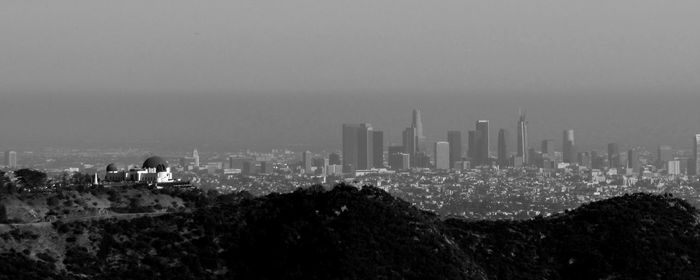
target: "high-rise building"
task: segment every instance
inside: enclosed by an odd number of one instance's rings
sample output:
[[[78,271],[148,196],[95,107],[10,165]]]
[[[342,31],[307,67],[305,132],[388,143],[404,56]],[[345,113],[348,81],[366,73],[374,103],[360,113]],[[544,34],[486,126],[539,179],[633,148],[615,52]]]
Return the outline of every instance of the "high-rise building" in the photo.
[[[412,166],[414,161],[415,162],[418,149],[417,148],[417,136],[415,127],[409,127],[404,130],[402,136],[404,151],[404,153],[409,154]]]
[[[658,168],[664,168],[667,166],[667,162],[673,159],[673,150],[671,146],[665,145],[659,145],[657,151],[657,159],[656,164]]]
[[[409,155],[404,152],[404,148],[403,146],[399,146],[393,145],[395,146],[389,146],[388,151],[389,161],[389,165],[391,169],[396,170],[400,170],[404,169],[404,164],[403,159],[404,155]],[[406,168],[405,169],[411,168],[410,167],[410,166]]]
[[[694,138],[693,153],[691,163],[688,167],[688,175],[700,175],[700,134],[696,134]]]
[[[13,169],[18,167],[17,160],[17,155],[16,151],[9,150],[11,151],[5,151],[5,164],[7,168]]]
[[[518,129],[517,142],[518,140],[517,147],[517,156],[522,158],[524,163],[529,163],[527,151],[528,147],[528,143],[527,141],[528,137],[527,130],[527,123],[524,112],[520,110],[520,116],[517,124]]]
[[[608,164],[610,168],[618,168],[623,164],[621,164],[619,148],[617,144],[618,143],[609,143],[607,147],[608,155]]]
[[[330,153],[328,157],[329,161],[329,165],[341,165],[341,158],[339,154],[335,153]]]
[[[562,144],[563,150],[563,157],[562,159],[564,163],[569,163],[571,164],[576,163],[576,156],[574,136],[574,130],[564,130],[563,133],[563,146]]]
[[[448,131],[447,136],[449,147],[450,154],[449,159],[449,168],[455,168],[455,163],[461,160],[462,156],[462,139],[460,131]]]
[[[365,123],[361,124],[343,124],[342,138],[343,142],[343,172],[348,173],[353,173],[357,170],[361,170],[370,169],[372,166],[372,150],[373,146],[372,139],[372,128],[370,124]]]
[[[200,158],[197,149],[194,149],[192,155],[194,162],[195,167],[198,168],[200,165]]]
[[[423,128],[423,124],[421,115],[421,111],[417,109],[414,109],[412,113],[412,122],[411,127],[415,128],[416,130],[416,136],[417,140],[416,144],[418,152],[419,151],[425,151],[425,144],[426,138],[424,134]]]
[[[476,152],[477,148],[476,143],[477,140],[476,135],[476,131],[472,130],[468,131],[468,144],[467,157],[473,162],[475,162],[476,158]]]
[[[578,163],[580,166],[584,166],[590,168],[591,168],[592,164],[592,161],[591,156],[589,152],[578,152],[577,157]]]
[[[635,171],[635,172],[639,171],[640,164],[639,163],[639,152],[633,149],[629,149],[627,154],[628,164],[627,162],[627,167]]]
[[[313,164],[312,159],[312,155],[310,151],[304,151],[302,154],[302,166],[304,174],[312,174],[312,168]]]
[[[477,151],[476,158],[477,165],[485,165],[489,164],[489,149],[490,145],[489,136],[489,120],[479,120],[476,124],[476,146]]]
[[[377,168],[384,168],[384,144],[383,131],[375,130],[372,133],[372,141],[373,145],[372,150],[372,163],[373,161],[372,167]]]
[[[681,161],[679,160],[668,160],[666,164],[667,174],[672,175],[680,175],[681,173]]]
[[[450,164],[449,160],[450,156],[449,142],[441,141],[437,141],[434,146],[434,151],[435,169],[446,170],[450,168]]]
[[[498,156],[498,165],[501,167],[506,167],[510,164],[509,163],[507,148],[508,132],[504,129],[500,129],[498,135],[498,152],[497,150]]]
[[[541,145],[541,153],[543,158],[552,159],[554,158],[554,140],[548,139],[544,140],[542,140]]]

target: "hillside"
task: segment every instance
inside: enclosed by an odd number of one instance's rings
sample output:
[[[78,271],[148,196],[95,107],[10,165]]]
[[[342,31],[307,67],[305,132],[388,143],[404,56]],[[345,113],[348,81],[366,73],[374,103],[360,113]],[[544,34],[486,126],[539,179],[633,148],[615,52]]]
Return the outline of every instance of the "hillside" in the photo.
[[[50,275],[56,279],[140,279],[147,278],[170,279],[219,279],[700,279],[700,234],[696,210],[683,201],[672,197],[635,194],[592,203],[554,217],[515,222],[471,221],[459,219],[443,219],[433,214],[422,211],[373,187],[356,188],[342,185],[326,192],[322,187],[313,187],[288,194],[276,194],[255,198],[244,195],[230,195],[208,198],[208,206],[198,207],[193,212],[181,212],[127,219],[95,219],[37,224],[0,226],[0,276],[44,280]],[[29,271],[20,270],[12,263],[32,263],[36,269]]]

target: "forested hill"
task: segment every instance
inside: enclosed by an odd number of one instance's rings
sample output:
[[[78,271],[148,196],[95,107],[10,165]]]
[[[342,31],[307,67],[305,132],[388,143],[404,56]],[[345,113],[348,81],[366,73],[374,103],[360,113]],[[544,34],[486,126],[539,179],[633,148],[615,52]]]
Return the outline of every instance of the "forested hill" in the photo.
[[[700,279],[700,230],[695,209],[683,201],[671,197],[642,194],[628,195],[585,205],[575,210],[552,217],[523,221],[468,221],[460,219],[446,219],[419,210],[379,189],[372,187],[357,188],[341,185],[327,191],[320,187],[312,187],[287,194],[274,194],[256,198],[235,195],[221,196],[211,200],[210,205],[193,211],[127,220],[108,219],[49,224],[45,226],[8,226],[0,236],[0,277],[15,279],[227,279]]]

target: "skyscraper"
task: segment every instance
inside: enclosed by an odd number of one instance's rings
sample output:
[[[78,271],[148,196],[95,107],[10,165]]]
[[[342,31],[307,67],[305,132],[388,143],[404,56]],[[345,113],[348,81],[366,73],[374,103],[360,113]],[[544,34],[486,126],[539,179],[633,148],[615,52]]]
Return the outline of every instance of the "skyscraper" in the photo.
[[[692,166],[688,166],[688,175],[699,175],[700,173],[700,134],[696,134],[694,138],[693,152],[692,159],[690,162]]]
[[[329,161],[329,165],[340,165],[342,164],[340,155],[336,153],[330,153],[328,157]]]
[[[449,167],[454,168],[456,162],[460,161],[462,157],[462,139],[460,131],[448,131],[447,136],[449,147],[450,154],[449,159]]]
[[[490,145],[489,136],[489,120],[479,120],[476,124],[476,147],[477,151],[476,158],[477,165],[485,165],[489,164],[489,149]]]
[[[425,142],[426,138],[424,134],[423,127],[422,119],[421,115],[421,111],[417,109],[414,109],[412,113],[412,122],[411,127],[412,127],[416,129],[416,133],[417,143],[416,143],[418,151],[423,151],[425,148]]]
[[[449,142],[440,141],[435,143],[434,147],[434,151],[435,167],[437,169],[446,170],[450,168],[449,163],[449,157],[450,155]]]
[[[200,165],[200,158],[197,149],[194,149],[192,155],[194,162],[195,168],[198,168]]]
[[[404,153],[408,154],[411,162],[411,166],[413,166],[416,159],[417,151],[417,136],[415,127],[409,127],[404,130],[402,136],[404,151]]]
[[[476,159],[475,153],[476,155],[476,140],[477,142],[476,135],[476,131],[472,130],[468,131],[468,145],[467,156],[474,164]]]
[[[545,139],[547,140],[542,140],[541,145],[541,149],[542,157],[545,158],[550,159],[550,160],[554,158],[554,141],[550,139]]]
[[[619,148],[617,144],[618,143],[609,143],[607,147],[608,153],[608,159],[609,167],[612,168],[619,168],[621,165]]]
[[[348,173],[353,173],[357,170],[369,169],[372,165],[372,150],[373,146],[372,139],[372,128],[370,124],[364,123],[362,124],[343,124],[342,138],[343,154],[343,172]]]
[[[5,151],[5,163],[6,167],[11,169],[16,168],[17,168],[17,155],[16,151],[9,150],[11,151]]]
[[[312,155],[310,151],[304,151],[302,154],[302,164],[303,172],[306,174],[311,174],[312,172]]]
[[[373,145],[372,152],[373,153],[372,160],[373,164],[372,167],[377,168],[384,168],[384,144],[383,131],[375,130],[372,133],[372,141]]]
[[[389,146],[388,150],[389,162],[390,169],[397,170],[407,169],[411,166],[407,167],[404,165],[409,163],[408,162],[404,162],[404,156],[408,156],[407,155],[404,151],[404,147],[402,146]]]
[[[518,129],[517,144],[517,156],[522,158],[523,163],[529,163],[527,150],[528,146],[527,138],[528,140],[527,129],[527,123],[524,112],[520,110],[520,116],[517,124]]]
[[[572,164],[577,162],[576,161],[576,156],[574,136],[574,130],[564,130],[563,133],[563,162]]]
[[[508,135],[507,130],[503,129],[500,129],[498,135],[498,165],[501,167],[505,167],[509,165],[508,155],[507,148],[507,143]]]
[[[658,168],[666,168],[667,166],[667,162],[673,159],[673,151],[671,146],[665,145],[659,145],[657,151],[657,159],[656,163]]]
[[[637,171],[639,171],[639,166],[640,168],[639,161],[639,152],[633,149],[629,149],[631,150],[628,150],[628,154],[627,158],[628,160],[627,167],[631,169],[636,172]]]

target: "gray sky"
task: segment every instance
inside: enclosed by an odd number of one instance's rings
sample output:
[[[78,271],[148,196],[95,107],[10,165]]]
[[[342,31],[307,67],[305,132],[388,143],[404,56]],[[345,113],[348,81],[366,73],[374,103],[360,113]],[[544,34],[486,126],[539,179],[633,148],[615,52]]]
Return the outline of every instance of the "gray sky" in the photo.
[[[700,102],[700,36],[696,35],[700,20],[700,1],[599,0],[575,1],[512,0],[496,1],[384,1],[380,0],[324,1],[130,1],[9,1],[0,3],[0,130],[14,132],[3,136],[0,145],[63,143],[102,143],[153,142],[183,145],[271,145],[289,143],[304,145],[338,146],[341,122],[369,122],[389,133],[389,139],[398,141],[401,129],[409,123],[411,108],[422,108],[428,137],[443,138],[446,129],[470,130],[478,118],[491,119],[493,134],[501,127],[514,129],[518,106],[529,110],[533,138],[561,139],[561,129],[576,128],[578,143],[598,146],[610,141],[625,141],[640,145],[666,143],[689,146],[690,135],[700,130],[696,107]]]
[[[94,94],[109,91],[137,93],[158,92],[204,93],[279,92],[317,92],[322,94],[357,92],[470,92],[496,91],[570,93],[595,90],[620,91],[661,90],[675,92],[696,92],[700,84],[700,38],[697,34],[700,19],[700,2],[684,0],[664,1],[630,0],[545,1],[541,0],[471,1],[466,0],[424,1],[405,0],[399,1],[367,0],[343,1],[322,0],[264,1],[131,1],[20,1],[2,2],[0,12],[0,32],[3,38],[0,51],[0,89],[4,92],[83,92]]]

